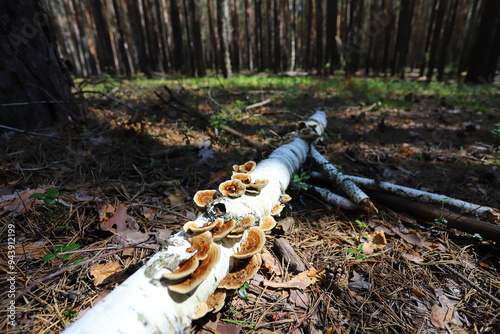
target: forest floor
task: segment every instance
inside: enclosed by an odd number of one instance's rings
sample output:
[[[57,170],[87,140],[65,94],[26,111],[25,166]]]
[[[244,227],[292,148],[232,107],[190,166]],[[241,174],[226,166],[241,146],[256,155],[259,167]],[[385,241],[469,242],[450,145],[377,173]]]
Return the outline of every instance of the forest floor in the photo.
[[[232,165],[263,158],[260,151],[221,129],[224,124],[261,143],[294,130],[298,121],[308,118],[318,106],[325,109],[329,123],[322,143],[324,155],[346,174],[365,177],[440,194],[474,203],[500,209],[500,88],[368,79],[320,79],[308,77],[259,77],[221,80],[121,80],[108,78],[76,82],[75,93],[86,113],[86,119],[37,132],[6,131],[0,137],[0,181],[1,259],[2,276],[15,278],[1,281],[1,300],[8,303],[1,310],[0,333],[58,333],[142,265],[159,247],[159,237],[180,230],[182,225],[200,213],[191,199],[197,190],[213,188],[229,177]],[[265,261],[256,278],[228,300],[222,311],[193,323],[193,332],[215,333],[500,333],[500,245],[483,236],[448,228],[444,218],[425,219],[374,200],[378,213],[342,210],[322,200],[301,185],[327,182],[310,178],[314,166],[307,163],[287,192],[293,197],[279,218],[279,226],[268,236]],[[301,273],[290,271],[276,253],[272,242],[279,237],[287,240],[309,269]],[[187,105],[210,117],[209,127],[189,113]],[[167,84],[180,100],[173,104],[163,86]],[[10,294],[17,293],[36,282],[15,301]],[[11,300],[16,305],[13,313],[7,308]],[[125,239],[114,231],[127,231]],[[92,264],[81,262],[96,257]],[[261,106],[246,107],[265,101]],[[8,253],[11,244],[15,252]]]

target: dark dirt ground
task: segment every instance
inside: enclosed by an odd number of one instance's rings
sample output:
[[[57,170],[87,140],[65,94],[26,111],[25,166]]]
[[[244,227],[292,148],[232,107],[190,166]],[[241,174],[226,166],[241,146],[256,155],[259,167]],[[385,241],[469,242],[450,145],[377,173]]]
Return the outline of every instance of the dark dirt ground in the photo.
[[[493,333],[500,333],[500,260],[498,244],[386,206],[374,200],[379,212],[374,214],[341,210],[320,200],[312,193],[296,187],[288,190],[293,199],[281,214],[282,228],[271,233],[266,244],[271,256],[248,288],[248,301],[234,296],[218,314],[206,317],[193,325],[193,331],[219,333]],[[0,136],[0,197],[2,257],[0,267],[8,277],[8,224],[15,224],[15,288],[17,293],[32,283],[79,259],[88,259],[121,246],[112,233],[99,228],[105,212],[125,205],[129,219],[144,233],[153,233],[161,228],[176,231],[199,213],[191,198],[197,190],[213,187],[229,176],[229,167],[252,159],[261,160],[260,152],[223,132],[205,129],[199,120],[168,106],[157,98],[126,102],[142,112],[132,112],[122,104],[104,97],[86,99],[87,120],[32,133],[7,131]],[[263,142],[275,134],[284,135],[320,106],[327,108],[328,127],[322,143],[326,157],[345,173],[394,183],[496,208],[500,207],[500,168],[499,139],[491,134],[500,119],[498,105],[489,113],[465,108],[435,96],[398,96],[405,106],[355,104],[341,98],[325,98],[324,94],[305,92],[302,96],[284,98],[275,92],[229,92],[221,89],[209,95],[203,90],[179,92],[180,97],[206,114],[212,113],[214,100],[221,108],[244,96],[273,101],[263,107],[242,112],[227,124],[255,140]],[[87,264],[40,282],[16,301],[16,327],[8,326],[6,308],[1,309],[0,333],[56,333],[65,328],[72,320],[132,273],[153,253],[157,243],[153,242],[101,258],[98,263],[118,263],[117,273],[97,287]],[[296,275],[282,266],[272,247],[274,238],[286,238],[309,269],[310,281],[302,291],[285,285],[277,289],[265,284],[269,281],[286,283]],[[46,189],[64,187],[54,203],[32,202],[23,192],[29,189]],[[379,230],[383,231],[387,242],[372,251],[353,252]],[[56,246],[80,245],[79,251],[42,261]],[[198,144],[211,136],[213,158],[200,158]],[[2,278],[2,300],[8,301],[9,284]],[[19,195],[24,201],[20,207],[11,205]],[[307,164],[304,169],[310,174],[312,167]]]

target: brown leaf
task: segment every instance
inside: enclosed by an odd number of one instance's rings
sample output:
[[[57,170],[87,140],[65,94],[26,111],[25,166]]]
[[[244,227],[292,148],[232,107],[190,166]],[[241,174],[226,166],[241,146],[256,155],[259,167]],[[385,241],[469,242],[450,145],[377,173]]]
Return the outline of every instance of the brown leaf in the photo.
[[[386,247],[387,243],[387,241],[385,235],[383,231],[377,230],[379,231],[369,232],[367,233],[368,237],[368,241],[364,243],[363,244],[363,253],[366,254],[372,254],[373,252],[381,250]]]
[[[112,261],[105,264],[94,264],[90,269],[90,273],[94,278],[94,285],[96,286],[100,284],[108,277],[113,274],[122,270],[122,268],[120,264],[116,262]]]
[[[122,235],[124,235],[129,232],[134,232],[138,231],[139,227],[133,218],[127,215],[127,207],[121,204],[116,208],[110,205],[102,205],[103,210],[100,210],[100,227],[102,230],[109,231]]]
[[[394,232],[404,240],[410,244],[428,249],[428,247],[420,237],[417,233],[410,233],[406,234],[402,232],[399,228],[395,227],[391,229]]]
[[[420,256],[407,253],[403,253],[403,256],[410,261],[418,264],[424,262],[424,259],[421,257]]]
[[[314,268],[302,272],[295,276],[287,282],[273,282],[268,280],[264,280],[263,285],[274,288],[285,288],[298,289],[303,290],[312,284],[313,284],[319,279]]]
[[[44,247],[47,243],[47,241],[42,239],[38,241],[34,242],[19,243],[15,245],[13,250],[15,254],[13,259],[16,263],[21,260],[34,259],[39,259],[46,255],[47,253]],[[6,255],[9,250],[8,248],[5,248],[1,251]],[[3,259],[0,259],[0,263],[4,264]],[[4,257],[7,258],[7,256]],[[11,257],[8,258],[11,259]]]
[[[437,327],[440,328],[444,329],[446,326],[450,321],[452,317],[452,311],[447,307],[442,307],[436,304],[432,306],[430,319],[432,324]]]
[[[349,288],[366,289],[367,289],[371,288],[372,284],[368,282],[359,274],[355,271],[353,269],[353,277],[350,278],[350,283],[348,284]]]
[[[7,212],[9,216],[16,216],[26,212],[32,208],[34,204],[38,203],[42,203],[44,201],[33,198],[28,198],[32,195],[36,193],[45,193],[45,189],[41,188],[36,189],[24,191],[18,194],[14,200],[6,207],[4,209],[0,214],[0,215],[7,214]]]
[[[266,269],[272,273],[274,273],[280,277],[283,273],[279,261],[269,252],[265,248],[261,254],[262,260],[262,267]]]

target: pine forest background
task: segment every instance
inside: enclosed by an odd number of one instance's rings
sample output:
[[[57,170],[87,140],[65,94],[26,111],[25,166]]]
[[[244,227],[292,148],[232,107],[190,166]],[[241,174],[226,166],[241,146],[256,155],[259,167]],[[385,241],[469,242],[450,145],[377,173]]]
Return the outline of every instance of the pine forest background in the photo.
[[[163,74],[197,76],[219,73],[227,77],[236,72],[307,72],[319,75],[344,74],[348,76],[357,74],[433,80],[463,80],[478,83],[492,83],[500,54],[500,2],[494,0],[254,0],[56,0],[47,2],[55,18],[56,32],[61,54],[75,76],[84,77],[104,74],[132,76],[142,72],[149,77]]]

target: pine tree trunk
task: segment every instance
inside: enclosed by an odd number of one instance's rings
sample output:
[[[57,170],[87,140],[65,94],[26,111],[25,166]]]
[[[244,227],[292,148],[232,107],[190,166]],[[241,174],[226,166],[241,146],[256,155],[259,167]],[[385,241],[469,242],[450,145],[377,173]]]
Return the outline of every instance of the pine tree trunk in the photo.
[[[70,117],[76,117],[80,115],[80,111],[76,105],[72,104],[72,97],[70,88],[71,82],[67,69],[57,52],[51,19],[42,0],[0,1],[0,67],[0,120],[0,124],[23,129],[33,129],[50,125],[56,122],[66,120]],[[25,103],[22,105],[8,106],[8,104]]]
[[[228,78],[232,76],[232,70],[230,52],[230,27],[229,4],[229,0],[217,0],[218,27],[219,31],[219,38],[221,42],[221,51],[223,64],[222,65],[222,70],[224,78]]]
[[[468,63],[468,72],[465,81],[472,83],[489,83],[493,82],[494,77],[500,54],[500,47],[499,43],[500,35],[500,2],[496,0],[485,0],[481,20],[472,49]]]

